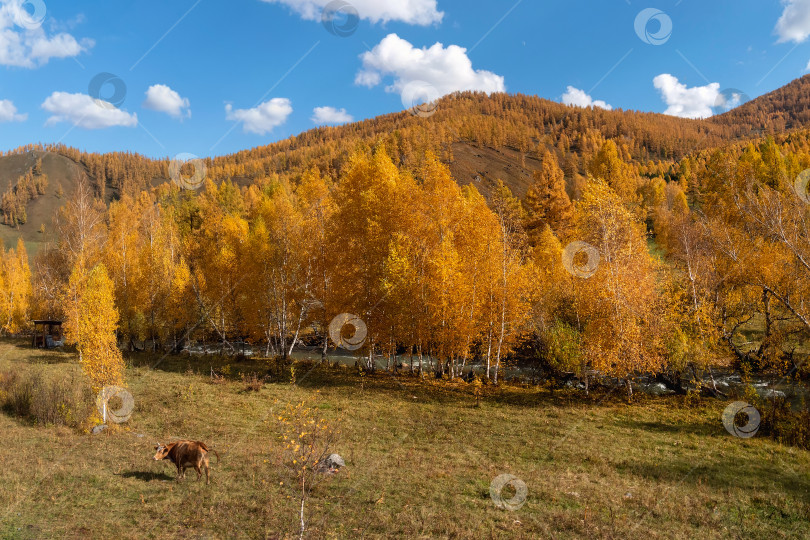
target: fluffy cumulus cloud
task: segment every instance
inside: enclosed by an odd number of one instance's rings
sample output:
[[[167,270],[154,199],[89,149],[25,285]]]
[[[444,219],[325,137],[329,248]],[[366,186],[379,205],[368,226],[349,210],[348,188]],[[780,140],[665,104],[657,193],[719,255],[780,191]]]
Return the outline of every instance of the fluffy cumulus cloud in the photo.
[[[143,103],[143,107],[152,110],[165,113],[175,118],[191,117],[190,104],[188,99],[182,97],[168,86],[160,84],[156,84],[149,87],[146,93],[146,99]]]
[[[0,123],[11,122],[19,122],[27,120],[27,114],[18,114],[16,106],[9,100],[0,100]]]
[[[408,93],[414,92],[414,85],[430,88],[430,93],[419,89],[416,93],[431,94],[434,99],[456,91],[475,90],[489,93],[505,91],[504,77],[482,70],[474,70],[465,48],[454,45],[444,46],[438,42],[428,48],[416,48],[409,42],[394,34],[389,34],[371,50],[361,54],[362,68],[355,77],[355,83],[371,88],[380,84],[384,77],[391,76],[394,82],[386,87],[386,91],[399,93],[403,98],[403,102],[409,99]]]
[[[779,42],[785,42],[792,41],[798,43],[805,41],[810,35],[810,0],[781,0],[784,5],[784,10],[775,27],[775,32],[779,38]]]
[[[278,126],[284,123],[288,117],[293,111],[290,100],[286,98],[274,98],[251,109],[238,109],[234,110],[230,104],[226,104],[226,119],[230,121],[242,122],[244,132],[264,135],[268,133]]]
[[[660,91],[662,98],[668,107],[664,114],[688,118],[705,118],[713,115],[712,107],[723,103],[725,99],[721,96],[719,83],[711,83],[705,86],[687,88],[687,86],[679,82],[677,78],[669,74],[661,74],[654,78],[654,86]]]
[[[334,124],[344,124],[353,121],[353,117],[347,113],[345,108],[338,109],[328,106],[323,107],[317,107],[313,109],[312,121],[317,125]]]
[[[69,122],[75,126],[87,129],[101,129],[118,126],[123,127],[133,127],[138,125],[137,115],[128,113],[119,109],[107,102],[99,99],[95,99],[88,95],[79,93],[74,94],[62,92],[54,92],[42,103],[42,108],[51,114],[45,125],[52,125],[62,122]]]
[[[88,39],[78,40],[70,34],[63,32],[49,36],[41,26],[46,16],[45,4],[40,2],[26,3],[21,0],[0,0],[0,65],[28,68],[34,68],[45,64],[52,58],[62,58],[75,57],[93,46],[93,41]],[[33,13],[30,6],[34,6]]]
[[[438,11],[436,0],[352,0],[343,4],[350,9],[356,10],[358,18],[368,20],[372,23],[394,21],[420,25],[427,25],[441,22],[444,14]],[[269,3],[280,3],[288,6],[301,15],[303,19],[314,20],[321,20],[323,8],[329,4],[333,3],[333,0],[262,0]]]
[[[562,96],[562,102],[567,105],[571,105],[581,107],[596,107],[608,110],[612,110],[612,106],[601,100],[593,100],[591,96],[584,91],[571,86],[567,86],[567,91]]]

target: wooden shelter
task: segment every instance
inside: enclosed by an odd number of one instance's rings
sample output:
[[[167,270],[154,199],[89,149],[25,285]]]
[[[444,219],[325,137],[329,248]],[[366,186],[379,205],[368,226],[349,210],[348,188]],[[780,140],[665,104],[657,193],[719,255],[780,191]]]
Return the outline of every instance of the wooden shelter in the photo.
[[[34,332],[32,344],[34,348],[53,348],[62,346],[63,342],[62,325],[64,321],[58,320],[34,320]]]

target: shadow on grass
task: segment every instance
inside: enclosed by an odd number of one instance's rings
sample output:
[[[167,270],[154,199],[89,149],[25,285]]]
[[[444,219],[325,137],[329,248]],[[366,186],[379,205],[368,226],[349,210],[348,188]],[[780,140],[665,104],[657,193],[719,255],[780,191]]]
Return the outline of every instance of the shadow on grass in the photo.
[[[744,459],[729,457],[720,463],[712,460],[708,455],[705,460],[697,459],[685,460],[681,459],[675,460],[664,458],[656,462],[628,463],[616,467],[623,473],[630,473],[651,482],[668,483],[675,490],[680,484],[707,485],[719,490],[740,489],[754,492],[777,491],[801,499],[805,498],[810,488],[810,479],[799,471],[785,470],[778,470],[768,463],[754,458]]]
[[[74,358],[75,351],[75,347],[61,347],[50,349],[36,348],[32,346],[31,338],[26,337],[22,338],[18,337],[5,337],[0,343],[10,347],[3,352],[1,356],[14,360],[24,359],[26,363],[39,364],[59,364],[71,362]]]
[[[134,478],[145,482],[149,482],[155,480],[168,481],[176,478],[164,472],[158,473],[151,471],[128,471],[130,472],[125,472],[118,475],[124,478]]]
[[[235,357],[215,355],[199,355],[156,353],[138,351],[134,352],[124,351],[124,359],[132,366],[138,368],[147,368],[165,372],[183,374],[191,370],[207,376],[213,370],[219,374],[227,365],[232,374],[229,378],[238,379],[239,373],[247,373],[258,372],[263,374],[267,372],[269,365],[267,359],[239,358]]]
[[[339,388],[387,393],[398,392],[405,401],[450,405],[471,406],[475,403],[474,386],[459,379],[452,381],[436,379],[433,372],[426,372],[422,378],[406,370],[394,373],[379,369],[374,372],[364,371],[362,376],[356,367],[344,365],[336,367],[331,363],[295,361],[296,385],[304,389]],[[242,374],[267,376],[267,384],[290,384],[290,367],[271,367],[271,361],[265,358],[210,355],[166,354],[139,351],[124,353],[127,360],[133,367],[145,367],[165,372],[183,374],[194,372],[203,377],[209,377],[212,371],[218,374],[228,373],[226,379],[238,383]],[[502,383],[498,386],[487,384],[482,388],[481,403],[499,406],[513,406],[529,408],[548,406],[564,407],[609,406],[625,402],[624,388],[595,385],[588,396],[579,390],[567,388],[551,391],[537,386]],[[669,396],[655,397],[640,394],[634,401],[669,401]]]
[[[35,354],[28,356],[28,362],[32,364],[40,364],[53,365],[58,364],[69,363],[74,360],[70,355],[55,353],[43,353],[39,354]],[[58,352],[64,352],[63,350]]]
[[[709,436],[721,434],[725,432],[720,422],[686,422],[674,424],[669,423],[628,420],[620,420],[614,423],[619,426],[636,430],[642,430],[646,432],[656,432],[666,434],[693,434],[703,436]]]

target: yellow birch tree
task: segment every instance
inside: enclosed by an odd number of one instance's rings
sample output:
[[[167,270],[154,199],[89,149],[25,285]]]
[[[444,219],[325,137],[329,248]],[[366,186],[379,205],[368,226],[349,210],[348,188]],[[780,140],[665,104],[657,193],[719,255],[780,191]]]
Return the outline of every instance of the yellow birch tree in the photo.
[[[114,302],[114,285],[102,263],[87,271],[79,259],[71,275],[65,300],[67,319],[65,323],[65,339],[68,344],[75,344],[78,352],[80,365],[90,380],[94,391],[99,392],[105,385],[123,385],[124,364],[121,352],[117,344],[116,332],[119,318]]]

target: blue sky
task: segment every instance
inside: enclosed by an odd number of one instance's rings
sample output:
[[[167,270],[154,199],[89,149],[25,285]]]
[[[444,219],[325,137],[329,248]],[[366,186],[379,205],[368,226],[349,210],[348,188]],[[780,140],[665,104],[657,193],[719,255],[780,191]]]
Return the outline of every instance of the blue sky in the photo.
[[[99,2],[87,0],[0,0],[0,150],[35,142],[60,143],[91,151],[134,151],[155,157],[189,153],[201,156],[220,155],[273,142],[314,127],[315,108],[321,108],[317,122],[340,123],[400,110],[414,102],[464,88],[530,94],[575,104],[660,112],[685,116],[704,116],[739,92],[755,98],[807,73],[810,56],[810,0],[670,0],[650,1],[600,0],[475,2],[456,0],[346,0],[335,14],[331,34],[322,22],[322,10],[329,0],[184,0]]]

